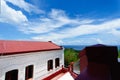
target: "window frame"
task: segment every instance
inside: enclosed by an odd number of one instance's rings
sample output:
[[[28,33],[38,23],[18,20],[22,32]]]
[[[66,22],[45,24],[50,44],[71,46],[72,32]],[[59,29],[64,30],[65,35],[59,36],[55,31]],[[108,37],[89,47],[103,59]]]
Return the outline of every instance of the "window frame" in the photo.
[[[30,66],[26,66],[25,71],[25,80],[33,79],[34,66],[35,65],[28,65]]]
[[[52,60],[48,60],[47,63],[47,69],[48,71],[53,70],[53,60],[51,59]]]
[[[15,70],[11,70],[7,72],[6,72],[5,76],[5,80],[18,80],[18,69],[13,69]]]
[[[59,67],[60,65],[60,58],[56,58],[55,61],[55,68]]]

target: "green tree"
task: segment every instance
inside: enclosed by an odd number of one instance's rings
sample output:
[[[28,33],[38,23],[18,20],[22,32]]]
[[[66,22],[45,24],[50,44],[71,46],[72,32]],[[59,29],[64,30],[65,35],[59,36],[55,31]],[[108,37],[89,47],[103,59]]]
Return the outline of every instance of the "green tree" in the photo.
[[[64,51],[64,56],[65,64],[66,68],[71,62],[74,62],[78,60],[79,58],[78,57],[79,51],[75,50],[71,48],[66,49]]]

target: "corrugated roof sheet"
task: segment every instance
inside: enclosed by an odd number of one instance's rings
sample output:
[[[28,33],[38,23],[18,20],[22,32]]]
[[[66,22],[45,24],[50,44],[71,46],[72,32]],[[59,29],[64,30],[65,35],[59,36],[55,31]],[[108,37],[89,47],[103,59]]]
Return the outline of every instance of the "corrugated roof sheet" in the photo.
[[[8,40],[0,40],[0,55],[7,55],[21,53],[30,52],[39,51],[43,51],[54,50],[63,49],[61,47],[49,41],[50,42],[46,42],[32,41],[14,41],[10,40],[12,41]]]

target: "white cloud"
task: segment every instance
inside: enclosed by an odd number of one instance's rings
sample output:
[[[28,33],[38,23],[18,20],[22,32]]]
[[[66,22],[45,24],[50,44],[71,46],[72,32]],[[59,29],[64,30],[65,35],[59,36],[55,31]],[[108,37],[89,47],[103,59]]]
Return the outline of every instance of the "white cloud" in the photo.
[[[18,7],[23,9],[28,12],[30,12],[41,13],[45,12],[39,9],[33,5],[26,2],[24,1],[26,0],[4,0],[11,3],[14,5],[18,6]]]
[[[25,24],[27,25],[22,25],[23,27],[22,26],[21,31],[25,32],[26,33],[44,33],[49,32],[58,28],[60,28],[64,26],[64,25],[71,24],[71,25],[74,24],[79,24],[79,20],[69,19],[64,12],[65,11],[59,10],[57,10],[53,9],[48,15],[48,17],[46,17],[40,18],[36,20],[33,22],[34,21],[27,23]],[[30,27],[25,27],[28,26]]]
[[[76,26],[73,28],[68,28],[61,31],[61,34],[57,33],[59,34],[55,33],[52,32],[48,34],[50,35],[47,35],[48,39],[52,39],[50,38],[55,39],[62,39],[66,38],[75,37],[83,35],[91,34],[104,32],[105,31],[109,31],[113,29],[118,28],[120,27],[120,22],[119,24],[120,20],[120,19],[114,19],[116,20],[109,21],[96,25],[91,24],[83,25]]]
[[[112,30],[107,33],[109,33],[114,35],[118,37],[119,39],[120,34],[120,30],[112,29]]]
[[[89,24],[95,21],[93,20],[88,19],[82,20],[75,18],[73,19],[69,18],[63,10],[52,9],[51,12],[48,13],[47,18],[46,16],[34,21],[33,23],[33,21],[28,23],[27,22],[25,26],[24,24],[24,27],[22,24],[21,27],[22,25],[23,27],[19,29],[25,33],[36,33],[34,34],[38,33],[37,34],[43,33],[47,33],[51,31],[55,31],[54,30],[64,27],[65,25],[67,29],[68,28],[71,27],[75,27],[82,24]],[[69,26],[66,26],[67,24]],[[28,26],[30,27],[27,27]]]
[[[120,22],[119,24],[120,20],[120,19],[115,19],[113,20],[104,22],[100,24],[94,25],[95,24],[91,24],[83,25],[84,24],[77,26],[76,26],[73,28],[67,28],[59,32],[50,32],[50,33],[46,35],[42,35],[34,37],[31,39],[40,40],[49,40],[47,41],[51,40],[55,41],[53,40],[58,40],[69,39],[70,40],[72,38],[78,39],[74,37],[78,37],[79,35],[79,37],[84,35],[95,34],[100,33],[98,34],[103,33],[101,34],[105,33],[105,34],[109,32],[113,33],[111,34],[116,34],[114,33],[118,34],[119,32],[112,31],[113,29],[120,28]],[[101,39],[97,38],[97,39],[93,41],[96,41],[98,43],[104,43]]]
[[[3,22],[13,24],[17,24],[28,21],[27,17],[20,11],[17,11],[9,7],[4,0],[1,0],[1,9],[0,18],[0,22]]]
[[[92,34],[96,33],[100,33],[104,31],[107,31],[112,29],[119,28],[120,26],[120,22],[119,24],[120,20],[120,19],[114,19],[116,20],[107,21],[100,24],[94,25],[95,24],[81,25],[73,29],[70,29],[69,31],[69,35],[70,33],[74,33],[80,35]],[[74,35],[75,34],[73,34],[73,35]]]
[[[56,43],[61,44],[65,44],[65,43],[69,44],[78,43],[88,43],[86,44],[95,43],[109,43],[112,41],[116,42],[117,44],[120,39],[120,38],[116,38],[120,36],[120,31],[119,31],[115,29],[120,28],[120,18],[111,20],[109,21],[103,21],[106,19],[101,19],[96,20],[92,19],[85,19],[75,18],[71,18],[62,10],[53,9],[49,12],[44,15],[46,16],[43,16],[35,20],[34,18],[32,21],[31,21],[27,19],[26,15],[23,14],[22,11],[17,11],[14,9],[10,7],[6,4],[6,1],[7,1],[23,9],[28,12],[32,12],[36,10],[39,11],[37,12],[42,11],[37,9],[37,8],[30,4],[24,1],[25,0],[1,0],[1,7],[0,22],[11,23],[9,24],[17,25],[15,24],[19,25],[18,28],[20,30],[25,33],[37,35],[30,38],[34,39],[32,40],[48,41],[52,40],[53,41]],[[88,39],[89,38],[84,39],[78,37],[80,37],[84,35],[97,34],[102,34],[104,37],[102,38],[97,37]],[[111,41],[103,40],[103,39],[105,36],[103,34],[105,33],[106,35],[110,35],[115,36],[116,39],[111,39],[113,38],[108,39]],[[97,21],[102,21],[98,24],[95,24],[93,23]],[[78,39],[80,40],[75,40]],[[76,38],[77,36],[78,38]],[[68,40],[70,41],[67,41]]]
[[[98,44],[104,44],[104,43],[101,39],[97,38],[94,38]]]

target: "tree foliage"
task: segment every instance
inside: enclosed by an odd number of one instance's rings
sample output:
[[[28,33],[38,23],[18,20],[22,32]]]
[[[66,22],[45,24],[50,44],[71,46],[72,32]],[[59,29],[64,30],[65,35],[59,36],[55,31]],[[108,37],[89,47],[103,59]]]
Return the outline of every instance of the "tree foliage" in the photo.
[[[71,63],[69,62],[74,62],[78,60],[80,58],[78,57],[79,51],[75,50],[71,48],[67,48],[64,50],[64,54],[65,66],[67,66]]]

